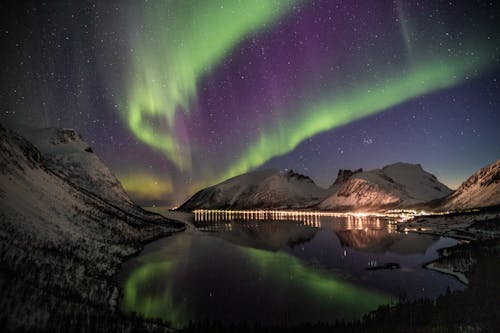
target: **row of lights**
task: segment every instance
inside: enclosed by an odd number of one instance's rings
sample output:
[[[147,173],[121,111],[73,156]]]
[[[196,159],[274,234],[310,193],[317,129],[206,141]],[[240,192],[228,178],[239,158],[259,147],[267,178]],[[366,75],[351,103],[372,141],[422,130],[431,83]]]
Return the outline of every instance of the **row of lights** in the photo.
[[[195,217],[195,221],[220,221],[241,219],[246,220],[292,220],[301,221],[306,225],[314,227],[321,227],[321,217],[340,217],[347,218],[348,229],[361,229],[366,221],[362,221],[362,218],[369,217],[376,218],[376,227],[380,227],[380,217],[389,217],[396,218],[396,216],[392,215],[373,213],[359,213],[361,212],[349,213],[315,212],[311,211],[294,211],[272,210],[195,210],[194,213]]]
[[[381,213],[363,212],[350,212],[344,213],[316,211],[298,211],[276,210],[208,210],[201,209],[193,211],[194,215],[199,217],[200,216],[246,216],[258,218],[260,217],[267,218],[270,216],[283,217],[285,218],[299,216],[299,217],[306,216],[315,216],[322,217],[320,216],[337,217],[389,217],[402,214]]]

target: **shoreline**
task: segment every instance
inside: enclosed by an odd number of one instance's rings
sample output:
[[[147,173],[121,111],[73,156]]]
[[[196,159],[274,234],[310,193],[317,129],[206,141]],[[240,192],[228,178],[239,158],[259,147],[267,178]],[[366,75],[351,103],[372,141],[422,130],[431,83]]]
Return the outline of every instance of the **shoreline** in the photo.
[[[424,268],[438,272],[444,274],[449,275],[454,277],[465,285],[469,287],[469,281],[465,274],[460,272],[455,272],[455,271],[435,266],[435,261],[439,259],[436,259],[436,260],[429,263],[423,265]]]
[[[475,264],[473,260],[469,259],[455,258],[456,253],[460,253],[462,246],[487,240],[491,240],[500,238],[500,223],[498,211],[490,211],[488,212],[479,212],[475,214],[454,214],[450,216],[429,215],[429,216],[416,217],[410,220],[397,223],[397,230],[400,232],[422,234],[453,238],[459,242],[457,245],[444,248],[438,250],[439,256],[438,258],[423,265],[424,268],[452,276],[464,284],[468,287],[470,286],[467,275]]]

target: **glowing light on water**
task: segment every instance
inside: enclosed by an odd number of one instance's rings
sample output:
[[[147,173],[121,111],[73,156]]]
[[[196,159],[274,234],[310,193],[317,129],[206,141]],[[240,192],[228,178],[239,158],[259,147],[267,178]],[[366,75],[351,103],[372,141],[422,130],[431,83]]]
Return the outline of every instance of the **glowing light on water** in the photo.
[[[195,217],[195,221],[203,221],[226,220],[241,219],[248,220],[252,219],[263,220],[306,220],[310,221],[319,220],[320,217],[345,217],[349,219],[357,219],[359,220],[366,217],[383,217],[390,218],[401,217],[406,214],[390,214],[367,212],[351,212],[343,213],[323,211],[303,211],[281,210],[216,210],[201,209],[193,211]]]
[[[256,210],[243,210],[199,209],[193,211],[195,222],[226,222],[248,221],[252,220],[259,221],[297,221],[306,226],[316,228],[328,228],[328,224],[332,221],[327,217],[334,218],[340,218],[344,219],[348,230],[365,230],[368,223],[372,229],[379,229],[386,228],[388,233],[393,233],[397,232],[397,224],[407,222],[419,216],[438,215],[443,215],[450,214],[450,212],[432,213],[424,211],[410,210],[391,210],[383,213],[373,212],[345,212],[313,211],[275,210],[268,210],[264,209]],[[382,224],[381,219],[387,220],[387,224]],[[233,227],[226,226],[223,230],[228,230]],[[222,226],[219,225],[215,227],[219,231]],[[402,231],[408,231],[408,229]]]
[[[367,231],[367,225],[372,229],[385,229],[390,233],[396,232],[395,216],[384,214],[363,212],[341,213],[318,211],[299,211],[277,210],[194,210],[195,222],[201,223],[200,227],[205,230],[221,230],[228,231],[232,230],[232,222],[239,222],[244,223],[246,227],[252,226],[251,220],[257,223],[265,222],[296,221],[305,227],[320,228],[331,228],[332,218],[341,218],[347,230],[362,230]],[[389,220],[389,223],[382,223],[382,218]]]

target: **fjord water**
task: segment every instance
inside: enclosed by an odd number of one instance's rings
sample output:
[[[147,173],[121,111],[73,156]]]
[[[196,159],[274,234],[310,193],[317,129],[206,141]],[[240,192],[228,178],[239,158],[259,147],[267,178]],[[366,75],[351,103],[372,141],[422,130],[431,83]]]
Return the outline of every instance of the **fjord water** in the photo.
[[[438,249],[456,244],[455,240],[438,236],[396,233],[389,221],[372,217],[298,217],[293,220],[219,220],[217,215],[212,215],[207,219],[195,222],[196,229],[162,239],[148,245],[140,255],[125,263],[118,278],[124,287],[124,297],[121,304],[122,311],[139,313],[148,318],[161,318],[170,322],[173,327],[180,328],[192,321],[220,321],[226,323],[251,323],[292,325],[301,323],[330,322],[356,319],[381,305],[403,299],[430,298],[444,293],[448,289],[453,290],[465,288],[454,277],[426,269],[422,265],[438,257]],[[366,269],[383,266],[388,263],[399,263],[400,269]]]

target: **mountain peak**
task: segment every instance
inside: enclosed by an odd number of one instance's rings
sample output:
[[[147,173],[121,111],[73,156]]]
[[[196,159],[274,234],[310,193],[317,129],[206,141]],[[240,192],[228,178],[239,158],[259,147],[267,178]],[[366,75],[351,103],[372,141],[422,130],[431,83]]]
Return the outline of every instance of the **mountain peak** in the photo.
[[[79,133],[76,132],[76,130],[68,128],[55,128],[53,129],[51,128],[52,133],[49,140],[51,144],[55,144],[54,145],[62,143],[74,142],[78,140],[83,141],[83,140]]]
[[[288,178],[289,180],[292,179],[301,180],[310,182],[314,184],[314,182],[311,178],[307,176],[296,172],[292,169],[288,169],[287,171],[285,170],[284,176]]]
[[[424,171],[424,170],[421,164],[416,164],[405,162],[397,162],[390,164],[383,167],[382,170],[397,169],[411,169],[420,171]]]
[[[89,145],[76,130],[68,128],[34,128],[24,127],[19,129],[22,136],[28,139],[42,154],[44,160],[44,164],[60,176],[77,186],[89,192],[97,194],[110,202],[132,204],[128,196],[117,179],[107,167],[93,151]]]
[[[349,210],[358,209],[383,210],[390,208],[403,207],[443,197],[449,194],[451,190],[437,180],[435,176],[425,171],[420,164],[414,164],[399,162],[385,166],[381,169],[376,169],[365,171],[361,169],[353,171],[340,169],[336,180],[330,188],[330,195],[319,204],[319,208],[324,209]]]
[[[355,170],[343,169],[339,169],[336,179],[334,182],[330,187],[333,187],[334,185],[338,185],[343,183],[353,176],[354,175],[358,173],[363,172],[363,170],[364,169],[360,168]]]

